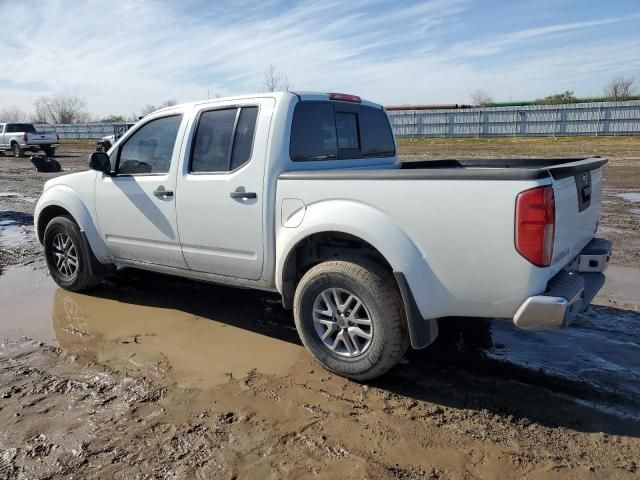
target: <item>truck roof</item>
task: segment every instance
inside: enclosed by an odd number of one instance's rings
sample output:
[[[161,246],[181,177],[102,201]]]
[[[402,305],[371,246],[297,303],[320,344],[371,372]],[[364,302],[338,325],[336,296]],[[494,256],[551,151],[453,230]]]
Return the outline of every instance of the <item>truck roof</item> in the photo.
[[[279,100],[286,97],[296,97],[302,101],[327,101],[331,100],[330,93],[324,92],[303,91],[299,92],[289,91],[282,91],[278,92],[268,92],[213,98],[211,99],[188,102],[157,110],[159,112],[181,106],[197,106],[209,103],[216,103],[226,101],[244,100],[259,97],[271,96]],[[383,109],[382,105],[361,98],[360,104]]]

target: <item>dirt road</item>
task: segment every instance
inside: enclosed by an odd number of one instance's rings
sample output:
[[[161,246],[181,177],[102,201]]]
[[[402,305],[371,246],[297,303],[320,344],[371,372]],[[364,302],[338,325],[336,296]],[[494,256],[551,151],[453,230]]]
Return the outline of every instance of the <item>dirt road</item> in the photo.
[[[277,296],[199,283],[127,269],[87,296],[57,289],[45,272],[37,244],[31,241],[33,204],[49,174],[31,174],[27,161],[0,157],[0,295],[0,430],[0,478],[395,478],[402,479],[515,478],[637,478],[640,453],[640,364],[640,306],[638,296],[640,270],[628,266],[638,266],[638,225],[633,204],[620,195],[640,191],[640,161],[627,154],[608,165],[604,226],[622,230],[607,232],[623,239],[623,253],[617,256],[608,282],[597,303],[566,332],[525,334],[503,321],[451,321],[441,324],[441,337],[431,349],[410,353],[402,364],[378,381],[363,385],[331,375],[315,364],[298,340],[290,314],[280,307]],[[85,168],[86,148],[60,148],[60,160],[67,171]],[[453,156],[443,151],[423,153],[432,156]]]

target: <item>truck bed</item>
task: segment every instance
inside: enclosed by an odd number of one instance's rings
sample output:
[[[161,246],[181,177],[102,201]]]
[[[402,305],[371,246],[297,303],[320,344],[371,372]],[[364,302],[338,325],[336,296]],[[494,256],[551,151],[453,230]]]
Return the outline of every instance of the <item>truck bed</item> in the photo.
[[[606,158],[596,156],[592,157],[548,158],[477,159],[445,159],[402,162],[400,168],[390,169],[377,169],[365,168],[361,169],[315,170],[287,171],[279,176],[284,179],[340,179],[344,180],[357,179],[377,180],[408,179],[418,180],[422,179],[499,180],[536,180],[551,177],[557,180],[599,168],[607,162]]]
[[[325,229],[352,233],[375,246],[384,254],[401,256],[396,267],[405,273],[425,319],[447,315],[511,318],[524,300],[545,290],[548,281],[576,257],[594,236],[600,215],[602,182],[602,167],[608,160],[598,157],[581,158],[463,159],[407,162],[390,168],[347,168],[339,170],[303,170],[283,172],[278,179],[278,212],[283,199],[296,199],[307,210],[301,223],[322,224],[321,216],[326,215]],[[553,185],[556,221],[552,264],[541,268],[530,263],[517,252],[514,243],[514,222],[516,199],[521,192],[545,185]],[[282,241],[292,233],[286,227],[278,232]],[[397,238],[390,235],[392,224],[401,232]],[[388,245],[377,246],[381,240],[389,239]]]

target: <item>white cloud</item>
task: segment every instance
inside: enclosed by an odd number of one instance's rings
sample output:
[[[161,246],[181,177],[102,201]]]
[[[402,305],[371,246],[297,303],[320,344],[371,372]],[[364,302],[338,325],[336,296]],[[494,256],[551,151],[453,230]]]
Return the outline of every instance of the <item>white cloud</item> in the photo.
[[[445,43],[449,29],[462,24],[468,0],[433,0],[402,7],[382,1],[305,1],[289,8],[276,1],[186,4],[140,0],[126,4],[95,0],[82,2],[63,0],[43,2],[0,0],[1,18],[30,18],[21,29],[6,29],[0,32],[0,47],[4,64],[22,66],[0,70],[0,108],[15,104],[27,109],[39,95],[70,91],[86,96],[92,112],[129,114],[149,103],[156,104],[173,97],[185,102],[206,97],[208,92],[226,95],[260,90],[264,70],[271,62],[287,74],[294,89],[353,92],[383,103],[428,102],[467,102],[469,92],[482,87],[500,99],[538,97],[556,90],[574,89],[581,94],[600,93],[600,86],[614,73],[639,70],[640,38],[620,39],[614,42],[562,42],[562,48],[547,41],[538,49],[512,55],[508,50],[525,42],[605,27],[634,17],[616,17],[524,29],[500,35],[486,34],[484,38]]]

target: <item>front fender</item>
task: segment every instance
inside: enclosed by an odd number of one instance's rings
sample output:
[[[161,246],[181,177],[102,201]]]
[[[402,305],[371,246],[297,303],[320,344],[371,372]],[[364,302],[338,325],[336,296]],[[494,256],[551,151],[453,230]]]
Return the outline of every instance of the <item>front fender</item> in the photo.
[[[86,237],[89,244],[96,258],[102,263],[109,263],[113,261],[113,257],[107,248],[98,230],[95,217],[90,209],[82,199],[79,193],[67,185],[54,185],[44,191],[36,206],[34,216],[34,225],[38,239],[42,239],[44,232],[38,231],[40,215],[49,207],[55,206],[63,208],[72,216]]]
[[[437,318],[444,315],[450,294],[434,274],[430,267],[427,257],[412,238],[385,212],[370,205],[356,201],[339,199],[323,201],[307,205],[303,220],[297,228],[279,227],[276,248],[277,259],[276,266],[276,288],[282,293],[283,271],[287,259],[299,242],[313,234],[325,232],[339,232],[356,236],[370,244],[379,251],[396,272],[403,274],[410,288],[422,317],[428,319]]]

